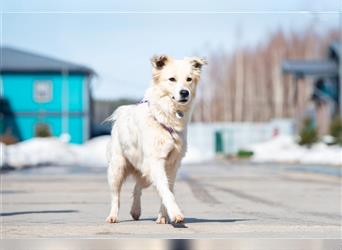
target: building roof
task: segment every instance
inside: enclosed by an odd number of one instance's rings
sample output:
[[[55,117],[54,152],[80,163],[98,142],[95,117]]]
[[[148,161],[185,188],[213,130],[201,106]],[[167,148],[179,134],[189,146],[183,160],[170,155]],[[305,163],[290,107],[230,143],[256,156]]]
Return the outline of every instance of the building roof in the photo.
[[[25,72],[34,73],[60,73],[64,72],[71,73],[79,73],[89,75],[96,74],[92,69],[82,65],[80,65],[65,61],[25,51],[8,47],[0,47],[1,62],[0,65],[0,72],[5,73],[13,72],[20,73],[27,73]]]
[[[302,77],[306,75],[317,76],[337,76],[338,74],[338,66],[334,61],[330,60],[285,60],[282,64],[283,71],[286,73],[290,73],[295,75],[299,77]]]

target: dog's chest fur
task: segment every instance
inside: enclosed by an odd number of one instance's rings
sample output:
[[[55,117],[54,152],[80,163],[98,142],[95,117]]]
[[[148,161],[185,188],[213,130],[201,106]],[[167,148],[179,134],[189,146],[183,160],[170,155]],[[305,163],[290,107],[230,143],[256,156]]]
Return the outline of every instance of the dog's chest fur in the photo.
[[[173,141],[173,146],[170,151],[167,157],[166,162],[168,167],[173,167],[171,166],[177,167],[179,166],[174,166],[178,164],[184,155],[186,151],[186,139],[183,133],[175,133],[171,134]]]

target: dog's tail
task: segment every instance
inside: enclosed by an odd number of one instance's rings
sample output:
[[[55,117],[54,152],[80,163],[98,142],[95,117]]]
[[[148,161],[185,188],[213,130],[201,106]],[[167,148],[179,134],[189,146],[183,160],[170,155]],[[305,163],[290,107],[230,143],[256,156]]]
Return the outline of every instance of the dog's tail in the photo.
[[[108,122],[114,123],[117,120],[120,115],[121,114],[127,110],[131,105],[123,105],[125,106],[121,106],[116,109],[113,113],[102,122],[102,124]]]
[[[113,112],[112,114],[101,122],[101,124],[105,124],[105,123],[109,122],[113,123],[115,121],[114,117],[114,113],[116,112]]]

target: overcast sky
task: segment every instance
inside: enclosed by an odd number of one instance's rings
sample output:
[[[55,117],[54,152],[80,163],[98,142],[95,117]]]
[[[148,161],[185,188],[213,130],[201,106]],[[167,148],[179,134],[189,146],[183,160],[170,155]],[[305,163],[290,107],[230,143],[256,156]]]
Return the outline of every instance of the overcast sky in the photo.
[[[1,41],[2,45],[11,46],[86,65],[93,68],[99,76],[94,85],[94,93],[97,98],[109,98],[128,97],[141,98],[145,88],[149,85],[151,75],[149,59],[153,54],[164,53],[177,57],[196,55],[207,56],[213,51],[224,50],[228,52],[239,46],[252,46],[263,42],[271,32],[280,28],[286,31],[300,31],[309,25],[313,23],[317,32],[323,32],[329,29],[338,27],[339,23],[338,12],[341,8],[339,0],[298,0],[276,1],[269,0],[249,1],[236,0],[232,1],[206,1],[196,0],[184,1],[176,0],[162,5],[160,1],[131,1],[127,4],[122,1],[61,0],[57,1],[35,0],[2,0],[2,24]],[[299,11],[310,11],[311,13]]]

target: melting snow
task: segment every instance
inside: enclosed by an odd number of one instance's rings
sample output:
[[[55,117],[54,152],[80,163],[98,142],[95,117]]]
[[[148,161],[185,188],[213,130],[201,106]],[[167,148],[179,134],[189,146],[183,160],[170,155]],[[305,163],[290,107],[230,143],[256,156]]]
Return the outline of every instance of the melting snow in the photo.
[[[342,165],[342,147],[336,146],[327,146],[326,144],[320,143],[315,144],[310,148],[298,145],[295,141],[293,137],[287,136],[279,136],[271,140],[250,146],[248,149],[254,152],[252,159],[252,161],[257,162],[277,162],[294,163],[317,164]]]
[[[107,165],[106,154],[106,148],[111,136],[101,136],[88,141],[84,145],[69,144],[62,138],[35,138],[19,143],[12,145],[5,145],[0,143],[1,158],[0,162],[0,166],[8,165],[16,168],[20,168],[28,166],[51,165],[87,166],[96,167],[104,167]],[[294,163],[317,164],[342,165],[342,147],[334,146],[328,146],[322,143],[315,144],[310,148],[299,146],[291,136],[279,136],[271,140],[250,146],[248,149],[254,152],[252,159],[255,162],[277,162]],[[200,162],[208,159],[205,153],[195,147],[191,146],[188,150],[183,162],[188,163]]]
[[[16,168],[20,168],[28,166],[49,165],[70,165],[93,166],[106,166],[106,146],[111,136],[102,136],[93,139],[82,145],[68,144],[64,139],[49,137],[51,138],[35,138],[19,143],[12,145],[8,145],[0,144],[2,157],[2,161],[0,162],[0,166],[6,164]]]

